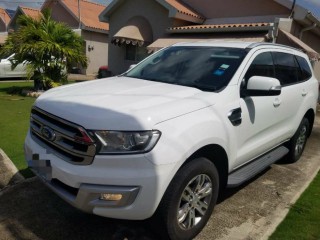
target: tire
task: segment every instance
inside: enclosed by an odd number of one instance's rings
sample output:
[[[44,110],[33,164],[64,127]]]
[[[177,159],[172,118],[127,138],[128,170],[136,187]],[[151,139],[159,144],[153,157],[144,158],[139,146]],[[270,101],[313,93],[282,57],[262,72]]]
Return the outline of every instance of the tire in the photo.
[[[161,223],[164,239],[183,240],[192,239],[203,229],[211,215],[214,207],[216,203],[219,190],[219,176],[216,167],[212,162],[205,158],[197,158],[183,166],[177,173],[168,187],[162,200],[159,206],[157,217],[159,223]]]
[[[308,135],[310,128],[310,124],[307,118],[304,117],[301,122],[296,132],[292,138],[290,140],[288,145],[289,151],[286,160],[287,163],[292,163],[297,162],[300,158],[304,150],[307,141]]]

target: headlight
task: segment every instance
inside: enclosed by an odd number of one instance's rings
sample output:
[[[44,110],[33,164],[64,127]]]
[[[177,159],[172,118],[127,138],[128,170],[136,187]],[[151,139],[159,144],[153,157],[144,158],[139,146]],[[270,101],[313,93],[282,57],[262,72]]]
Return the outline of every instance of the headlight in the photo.
[[[152,131],[127,132],[115,131],[95,131],[94,133],[101,143],[101,147],[99,151],[100,154],[115,154],[136,153],[149,152],[156,144],[160,137],[161,133],[156,130]]]

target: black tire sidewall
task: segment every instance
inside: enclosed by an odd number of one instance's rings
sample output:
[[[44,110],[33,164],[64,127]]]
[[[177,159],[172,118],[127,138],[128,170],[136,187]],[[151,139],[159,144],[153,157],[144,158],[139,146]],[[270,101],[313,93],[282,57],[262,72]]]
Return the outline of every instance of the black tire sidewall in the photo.
[[[165,199],[164,203],[166,208],[165,221],[166,227],[168,231],[168,234],[171,239],[177,239],[181,240],[190,239],[194,238],[202,229],[206,224],[211,215],[216,202],[219,190],[219,176],[216,168],[212,162],[205,158],[198,158],[188,163],[180,169],[170,184],[165,194]],[[201,220],[196,226],[189,230],[185,230],[180,227],[177,220],[177,212],[179,205],[181,196],[183,191],[189,182],[196,176],[201,174],[205,174],[211,179],[212,185],[212,194],[211,201],[208,208],[206,213]]]
[[[289,152],[287,160],[287,162],[292,163],[297,162],[300,158],[303,152],[307,141],[309,129],[310,129],[310,124],[307,118],[304,117],[301,122],[298,129],[297,130],[293,137],[290,141],[289,146]],[[306,126],[306,139],[304,143],[303,148],[301,152],[297,157],[295,154],[295,150],[296,146],[300,133],[301,129],[305,126]]]

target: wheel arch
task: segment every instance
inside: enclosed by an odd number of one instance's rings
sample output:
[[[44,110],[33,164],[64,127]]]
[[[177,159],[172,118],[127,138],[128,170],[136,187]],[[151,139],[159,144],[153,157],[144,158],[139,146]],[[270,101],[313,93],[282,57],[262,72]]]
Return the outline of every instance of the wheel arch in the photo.
[[[202,147],[196,151],[184,162],[180,168],[197,158],[202,157],[204,157],[211,161],[215,166],[216,167],[219,174],[219,180],[220,190],[223,190],[226,186],[227,185],[228,173],[229,166],[228,161],[228,157],[226,152],[224,148],[219,145],[215,144],[211,144]]]
[[[312,131],[315,117],[315,114],[313,109],[309,109],[304,116],[305,117],[308,119],[310,125],[309,134],[308,132],[308,137],[310,136]]]

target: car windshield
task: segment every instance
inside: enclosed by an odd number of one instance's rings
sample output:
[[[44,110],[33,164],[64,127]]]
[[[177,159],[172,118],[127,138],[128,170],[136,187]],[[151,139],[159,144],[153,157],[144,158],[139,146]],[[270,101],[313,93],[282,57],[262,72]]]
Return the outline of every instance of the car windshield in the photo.
[[[126,72],[123,76],[173,84],[194,87],[204,91],[218,91],[225,87],[229,82],[242,61],[246,54],[246,49],[218,47],[197,47],[173,46],[157,52],[142,62],[132,69]]]

